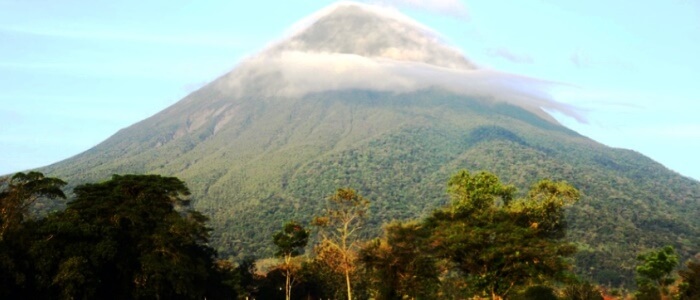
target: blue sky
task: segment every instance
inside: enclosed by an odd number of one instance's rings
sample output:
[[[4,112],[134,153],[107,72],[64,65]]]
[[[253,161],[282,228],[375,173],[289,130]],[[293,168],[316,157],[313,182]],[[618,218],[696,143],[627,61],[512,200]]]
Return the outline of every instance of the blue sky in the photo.
[[[291,25],[335,1],[248,1],[152,1],[0,0],[0,150],[0,175],[54,163],[87,150],[121,129],[158,112],[204,84],[232,69],[244,58],[285,37]],[[461,49],[468,58],[483,67],[556,82],[549,91],[556,100],[577,106],[588,120],[584,124],[563,116],[556,116],[563,124],[606,145],[636,150],[687,176],[700,179],[700,55],[700,3],[694,0],[586,1],[554,0],[495,1],[491,0],[387,0],[370,2],[393,7],[440,33],[447,42]]]

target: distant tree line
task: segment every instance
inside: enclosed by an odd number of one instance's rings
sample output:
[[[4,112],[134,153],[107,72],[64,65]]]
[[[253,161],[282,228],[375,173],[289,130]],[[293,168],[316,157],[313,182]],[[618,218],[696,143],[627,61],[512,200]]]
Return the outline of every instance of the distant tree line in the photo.
[[[271,239],[277,258],[257,258],[250,256],[240,261],[221,260],[210,246],[207,218],[191,208],[188,189],[180,179],[155,175],[114,175],[109,181],[76,186],[66,209],[40,217],[32,217],[31,207],[39,199],[67,199],[62,189],[67,183],[37,172],[21,173],[0,180],[0,299],[384,299],[603,299],[603,295],[614,293],[577,278],[571,271],[571,258],[577,247],[565,241],[566,229],[565,208],[579,201],[579,191],[565,182],[541,180],[523,197],[518,198],[515,187],[503,183],[492,173],[460,171],[448,181],[451,202],[423,219],[385,224],[383,236],[372,240],[361,239],[359,234],[369,213],[369,201],[352,189],[341,188],[328,198],[326,209],[307,226],[291,219]],[[671,246],[638,255],[636,299],[700,299],[700,262],[693,260],[677,273],[678,257]]]

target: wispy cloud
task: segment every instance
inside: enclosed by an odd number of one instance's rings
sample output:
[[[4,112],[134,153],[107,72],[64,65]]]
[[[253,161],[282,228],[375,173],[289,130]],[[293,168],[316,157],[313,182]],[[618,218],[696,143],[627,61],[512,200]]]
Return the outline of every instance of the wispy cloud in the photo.
[[[508,49],[504,48],[492,48],[487,50],[487,53],[492,56],[502,58],[514,63],[525,64],[529,64],[534,62],[533,58],[529,55],[525,54],[521,54],[515,53]]]
[[[605,67],[618,69],[623,70],[634,70],[636,69],[633,65],[629,63],[616,58],[600,58],[592,56],[586,52],[581,50],[579,50],[570,55],[569,59],[571,63],[575,66],[579,68],[600,67]]]
[[[575,66],[580,68],[587,67],[591,64],[590,58],[584,53],[580,52],[582,51],[577,51],[570,56],[570,60]]]

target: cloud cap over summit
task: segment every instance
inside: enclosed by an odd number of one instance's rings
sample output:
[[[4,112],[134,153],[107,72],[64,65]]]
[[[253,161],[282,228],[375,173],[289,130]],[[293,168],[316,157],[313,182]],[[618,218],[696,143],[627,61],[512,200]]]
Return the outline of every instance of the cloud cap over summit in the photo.
[[[345,2],[328,7],[317,14],[317,20],[310,26],[272,49],[272,52],[285,51],[315,52],[349,54],[375,58],[383,58],[401,61],[419,62],[452,69],[476,69],[475,65],[467,60],[457,49],[448,46],[443,43],[435,32],[406,17],[388,9],[348,2]]]
[[[217,84],[225,93],[242,94],[260,94],[297,97],[310,93],[349,89],[362,89],[403,93],[437,87],[471,97],[477,97],[495,102],[517,105],[551,122],[557,123],[547,112],[556,111],[582,121],[586,121],[574,106],[554,101],[547,93],[548,88],[557,84],[536,79],[480,68],[463,55],[459,50],[448,45],[434,31],[394,10],[351,2],[342,2],[330,6],[311,16],[287,38],[245,61]]]

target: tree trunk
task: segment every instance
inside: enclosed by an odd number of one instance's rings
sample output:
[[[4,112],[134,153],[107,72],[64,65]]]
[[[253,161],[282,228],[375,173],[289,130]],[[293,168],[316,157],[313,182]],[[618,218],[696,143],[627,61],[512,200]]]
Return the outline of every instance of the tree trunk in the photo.
[[[285,299],[288,300],[290,300],[291,296],[290,278],[290,274],[289,270],[286,270],[286,280],[285,291],[286,295]]]
[[[502,300],[502,297],[501,297],[495,293],[495,292],[492,288],[491,294],[492,300]]]
[[[285,298],[286,300],[290,300],[291,298],[291,274],[290,269],[291,255],[286,255],[285,258],[285,275],[286,279],[285,286]]]
[[[352,300],[351,284],[350,279],[349,272],[348,268],[346,268],[345,273],[347,288],[348,300]]]

